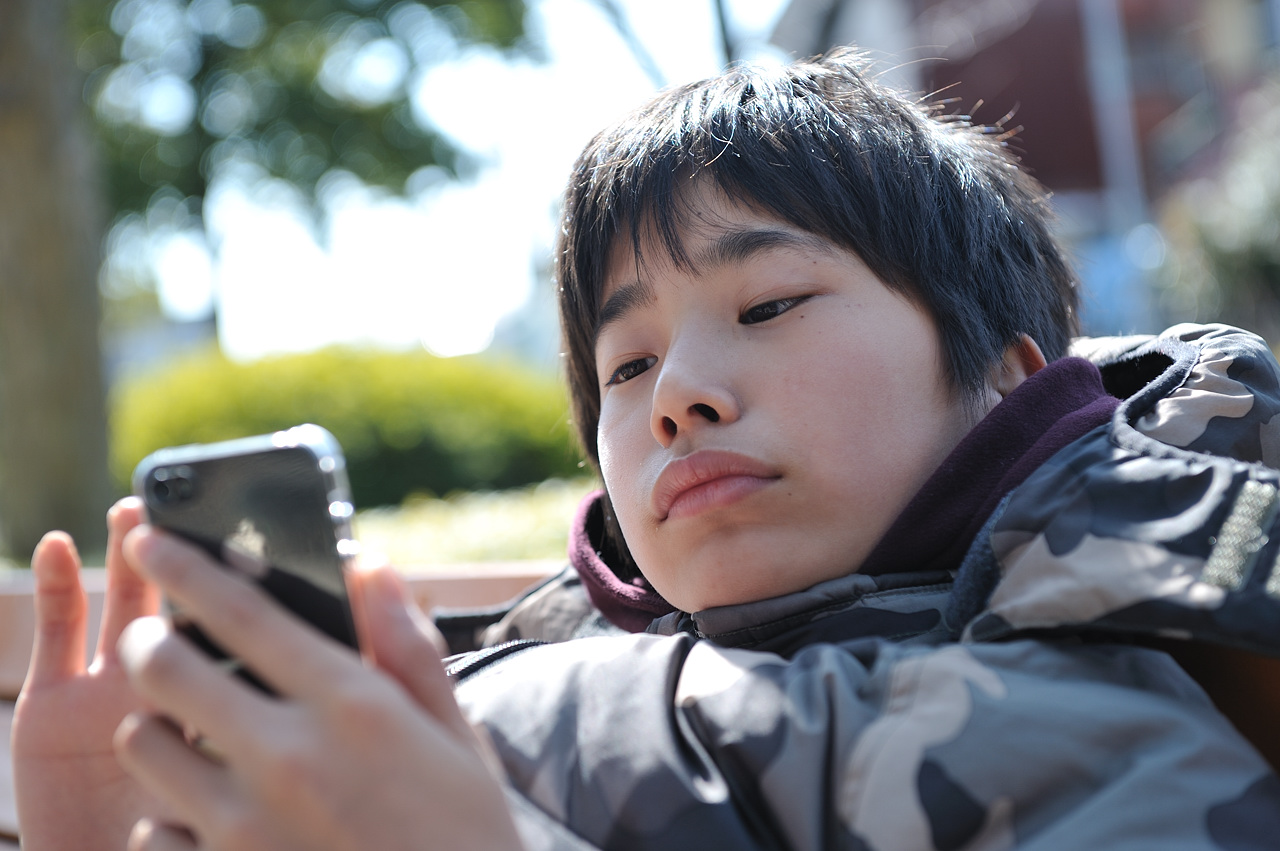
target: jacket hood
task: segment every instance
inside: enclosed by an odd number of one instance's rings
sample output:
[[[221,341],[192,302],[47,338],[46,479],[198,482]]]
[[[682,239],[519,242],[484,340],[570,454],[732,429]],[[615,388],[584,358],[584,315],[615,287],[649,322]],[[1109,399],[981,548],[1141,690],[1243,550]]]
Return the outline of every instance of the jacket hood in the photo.
[[[964,625],[963,638],[982,642],[1030,631],[1197,639],[1275,655],[1280,649],[1280,533],[1275,529],[1280,498],[1280,427],[1280,371],[1270,350],[1259,337],[1229,327],[1178,325],[1159,336],[1080,341],[1075,350],[1096,361],[1110,390],[1127,395],[1109,424],[1059,452],[1005,500],[979,536],[958,576],[947,620]]]

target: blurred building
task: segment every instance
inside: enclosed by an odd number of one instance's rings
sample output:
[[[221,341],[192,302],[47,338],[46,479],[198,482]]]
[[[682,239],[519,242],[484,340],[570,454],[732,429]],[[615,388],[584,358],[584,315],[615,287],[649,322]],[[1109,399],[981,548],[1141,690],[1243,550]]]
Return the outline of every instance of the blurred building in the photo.
[[[975,122],[1016,130],[1009,143],[1027,168],[1050,189],[1087,289],[1083,319],[1090,334],[1150,330],[1164,320],[1152,305],[1149,276],[1162,260],[1163,242],[1150,213],[1163,194],[1181,180],[1211,167],[1225,130],[1236,122],[1240,98],[1276,60],[1280,34],[1280,0],[791,0],[772,36],[776,45],[796,55],[816,54],[835,44],[854,43],[872,52],[897,87],[947,100],[949,111],[971,115]]]

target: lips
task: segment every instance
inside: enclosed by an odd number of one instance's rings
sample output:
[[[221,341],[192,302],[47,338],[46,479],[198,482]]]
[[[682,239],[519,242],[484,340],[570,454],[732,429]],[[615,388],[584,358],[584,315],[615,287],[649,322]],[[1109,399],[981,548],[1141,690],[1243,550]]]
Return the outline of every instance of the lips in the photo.
[[[727,451],[703,450],[668,463],[660,473],[652,493],[652,507],[659,521],[693,515],[734,503],[779,479],[781,474],[770,466],[750,457]]]

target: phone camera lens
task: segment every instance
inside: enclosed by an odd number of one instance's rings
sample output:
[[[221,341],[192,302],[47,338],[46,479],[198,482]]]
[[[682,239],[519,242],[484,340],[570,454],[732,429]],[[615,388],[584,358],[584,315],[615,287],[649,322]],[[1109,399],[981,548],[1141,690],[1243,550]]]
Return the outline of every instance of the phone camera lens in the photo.
[[[174,503],[190,498],[194,492],[193,474],[189,467],[183,466],[172,468],[163,468],[156,471],[153,477],[151,489],[155,500],[160,503]]]

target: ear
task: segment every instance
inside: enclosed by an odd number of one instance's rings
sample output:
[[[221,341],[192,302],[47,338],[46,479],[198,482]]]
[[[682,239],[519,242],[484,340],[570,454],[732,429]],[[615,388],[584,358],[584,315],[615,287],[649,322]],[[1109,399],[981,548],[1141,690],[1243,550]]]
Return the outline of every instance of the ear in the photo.
[[[993,377],[993,386],[1002,398],[1006,397],[1024,381],[1046,365],[1046,360],[1038,344],[1026,334],[1022,334],[1019,339],[1006,348],[1000,363],[996,368]]]

